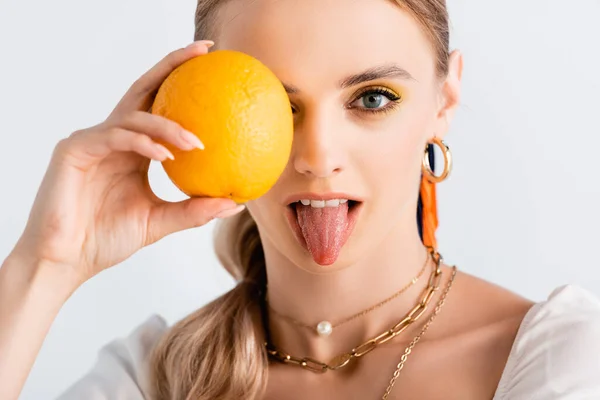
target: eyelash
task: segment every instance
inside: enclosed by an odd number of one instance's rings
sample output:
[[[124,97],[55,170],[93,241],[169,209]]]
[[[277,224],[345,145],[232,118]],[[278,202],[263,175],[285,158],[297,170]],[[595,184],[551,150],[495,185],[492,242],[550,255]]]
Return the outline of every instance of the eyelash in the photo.
[[[372,88],[368,88],[359,93],[350,104],[351,104],[364,97],[368,95],[377,94],[385,96],[389,101],[389,103],[383,107],[380,108],[372,109],[361,107],[355,107],[349,106],[346,108],[355,109],[360,112],[364,113],[373,114],[385,113],[395,110],[402,101],[402,97],[398,95],[392,91],[386,88],[382,87],[376,87]]]

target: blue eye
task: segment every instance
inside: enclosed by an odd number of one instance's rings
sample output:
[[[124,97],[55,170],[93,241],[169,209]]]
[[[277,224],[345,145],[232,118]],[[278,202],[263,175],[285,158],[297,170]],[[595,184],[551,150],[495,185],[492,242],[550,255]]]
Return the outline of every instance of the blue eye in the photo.
[[[390,100],[383,95],[378,93],[370,93],[363,95],[360,99],[362,104],[365,108],[372,109],[376,109],[386,105]]]
[[[364,112],[377,112],[386,111],[397,105],[401,100],[401,98],[393,92],[384,88],[372,88],[364,91],[350,104],[350,107]]]

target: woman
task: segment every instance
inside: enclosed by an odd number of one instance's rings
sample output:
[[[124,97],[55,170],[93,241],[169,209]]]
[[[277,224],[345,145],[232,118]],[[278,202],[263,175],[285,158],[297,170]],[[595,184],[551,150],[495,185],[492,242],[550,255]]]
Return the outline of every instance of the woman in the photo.
[[[170,233],[202,225],[214,218],[224,218],[215,246],[222,263],[239,282],[235,288],[169,329],[160,318],[150,319],[127,338],[104,347],[95,367],[60,398],[65,399],[376,399],[600,399],[600,350],[595,340],[600,332],[600,302],[582,289],[570,285],[557,288],[544,302],[536,303],[444,264],[437,250],[435,184],[450,172],[452,154],[442,141],[459,101],[462,57],[448,49],[448,16],[444,0],[295,1],[200,0],[196,18],[196,38],[211,38],[173,52],[138,80],[103,124],[76,132],[58,144],[23,234],[0,270],[0,382],[3,399],[16,399],[48,329],[62,304],[82,283]],[[164,139],[186,151],[203,146],[174,123],[147,113],[157,88],[172,70],[190,58],[204,54],[215,49],[235,49],[255,56],[272,69],[286,86],[295,116],[294,148],[287,168],[270,193],[242,207],[226,199],[193,199],[173,204],[162,202],[152,194],[145,179],[150,158],[161,161],[173,155],[154,141]],[[442,176],[432,174],[432,145],[442,148]]]

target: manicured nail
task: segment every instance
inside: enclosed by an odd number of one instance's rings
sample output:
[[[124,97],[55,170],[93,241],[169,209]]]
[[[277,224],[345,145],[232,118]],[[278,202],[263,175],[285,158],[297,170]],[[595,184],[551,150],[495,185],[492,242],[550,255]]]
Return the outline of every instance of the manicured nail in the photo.
[[[164,160],[165,157],[170,159],[173,160],[174,160],[174,156],[167,148],[160,144],[156,144],[156,147],[159,152],[162,156],[162,160],[160,161]]]
[[[245,205],[238,205],[236,208],[222,211],[214,216],[217,218],[221,218],[221,219],[230,217],[235,215],[239,213],[245,209]]]
[[[183,140],[192,146],[199,149],[204,150],[204,145],[198,137],[194,134],[186,130],[182,130],[181,132],[181,136]]]
[[[208,48],[212,47],[215,43],[213,41],[209,40],[198,40],[200,41],[196,41],[188,45],[186,48],[191,48],[201,46],[205,46]]]

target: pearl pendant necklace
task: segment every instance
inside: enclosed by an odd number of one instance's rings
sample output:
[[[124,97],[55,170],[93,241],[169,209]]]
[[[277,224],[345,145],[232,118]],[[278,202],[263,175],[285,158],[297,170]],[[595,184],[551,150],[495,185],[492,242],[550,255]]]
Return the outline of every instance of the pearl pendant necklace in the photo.
[[[428,262],[434,258],[428,253],[426,259],[419,273],[407,284],[396,293],[384,300],[368,308],[340,321],[335,321],[333,325],[330,321],[324,320],[318,323],[316,327],[311,324],[307,324],[287,316],[279,313],[270,306],[266,291],[268,286],[265,286],[264,300],[267,306],[273,313],[275,315],[297,326],[311,331],[320,337],[325,338],[329,337],[332,333],[334,326],[337,327],[363,316],[368,313],[381,307],[399,296],[417,283],[417,282],[426,269]]]
[[[317,325],[316,330],[317,332],[320,337],[327,337],[331,335],[333,328],[332,324],[328,321],[322,321]]]

